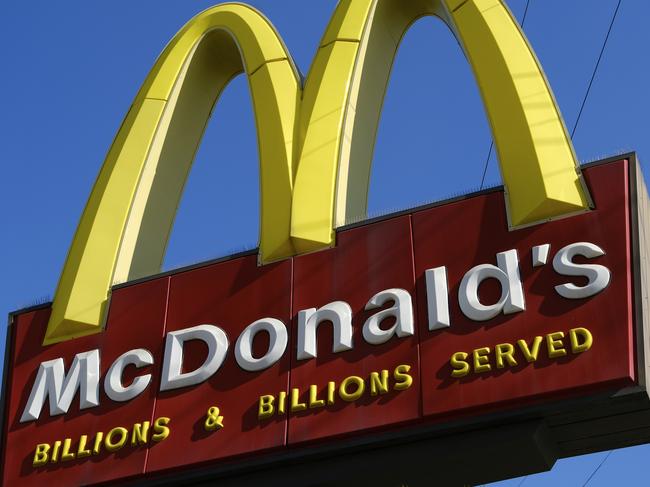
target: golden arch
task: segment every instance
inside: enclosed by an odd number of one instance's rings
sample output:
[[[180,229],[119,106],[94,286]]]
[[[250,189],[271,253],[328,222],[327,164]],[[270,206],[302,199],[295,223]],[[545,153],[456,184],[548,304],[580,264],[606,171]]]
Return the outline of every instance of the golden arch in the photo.
[[[475,72],[494,135],[506,189],[510,224],[515,227],[589,209],[590,201],[581,178],[571,143],[548,85],[533,52],[502,0],[342,0],[333,14],[303,87],[299,74],[277,32],[261,13],[243,4],[224,4],[208,9],[190,20],[163,51],[144,83],[119,130],[98,177],[74,237],[55,296],[44,345],[101,331],[110,288],[115,283],[158,272],[186,177],[216,99],[231,78],[244,70],[248,77],[258,132],[261,198],[260,259],[263,263],[334,245],[334,229],[349,215],[365,214],[372,151],[383,98],[395,53],[403,34],[414,21],[425,14],[442,17],[459,39]]]

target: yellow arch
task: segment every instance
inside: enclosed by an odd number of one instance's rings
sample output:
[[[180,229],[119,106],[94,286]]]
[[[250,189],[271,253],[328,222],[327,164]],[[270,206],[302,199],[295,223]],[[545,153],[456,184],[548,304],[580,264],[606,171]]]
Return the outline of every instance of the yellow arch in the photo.
[[[258,11],[241,4],[222,4],[197,15],[170,41],[146,79],[116,137],[98,177],[73,240],[56,293],[44,345],[100,331],[112,284],[158,272],[185,180],[214,103],[229,80],[243,70],[248,76],[258,130],[261,198],[260,262],[268,262],[334,245],[334,229],[350,216],[365,214],[368,181],[375,135],[390,69],[401,38],[413,21],[426,14],[443,18],[462,43],[475,72],[493,130],[508,198],[509,219],[513,226],[527,225],[541,220],[588,209],[589,203],[569,138],[538,62],[506,6],[499,0],[342,0],[335,10],[304,86],[287,50],[269,22]]]
[[[519,227],[559,216],[586,210],[590,207],[590,199],[582,180],[570,140],[549,86],[533,52],[509,10],[501,0],[360,0],[346,9],[340,6],[328,28],[315,59],[313,71],[323,71],[323,79],[332,80],[329,84],[306,86],[301,114],[313,107],[319,116],[301,117],[301,133],[304,137],[294,190],[291,225],[291,236],[299,253],[333,245],[335,228],[350,218],[366,215],[367,195],[373,148],[384,95],[395,55],[402,38],[412,23],[422,16],[436,15],[446,22],[461,44],[474,71],[492,129],[507,195],[509,221],[512,227]],[[339,116],[336,121],[325,126],[321,119],[326,114]]]
[[[169,234],[185,180],[215,101],[230,79],[244,70],[248,76],[257,125],[260,159],[261,215],[261,245],[268,260],[293,253],[289,233],[293,172],[293,132],[300,87],[300,77],[285,47],[273,27],[259,12],[245,5],[225,4],[210,9],[196,16],[174,37],[158,59],[144,83],[115,138],[93,189],[71,246],[57,290],[44,344],[51,343],[100,331],[111,285],[115,283],[159,272]]]

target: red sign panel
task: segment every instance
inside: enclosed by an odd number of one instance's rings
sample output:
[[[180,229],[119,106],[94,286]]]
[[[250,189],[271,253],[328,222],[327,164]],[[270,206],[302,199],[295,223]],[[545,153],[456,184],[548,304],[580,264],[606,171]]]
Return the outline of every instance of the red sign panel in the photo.
[[[253,253],[115,288],[104,333],[42,347],[49,307],[17,313],[10,329],[5,400],[3,485],[82,484],[149,477],[175,470],[280,454],[314,444],[342,441],[362,434],[472,417],[637,384],[630,194],[627,160],[590,167],[584,171],[596,210],[509,232],[502,191],[494,191],[341,230],[335,248],[260,267]]]
[[[199,385],[159,393],[155,406],[155,415],[173,419],[174,441],[163,441],[150,450],[147,465],[148,472],[281,447],[285,445],[287,425],[285,418],[276,418],[261,425],[257,417],[257,404],[260,396],[268,391],[286,390],[289,379],[289,354],[285,353],[276,364],[260,372],[249,372],[241,370],[230,352],[218,372]],[[178,330],[202,324],[214,324],[223,328],[232,347],[244,328],[257,319],[270,316],[289,323],[291,304],[291,261],[257,268],[255,255],[245,257],[174,275],[170,279],[166,331]],[[187,370],[193,370],[203,364],[208,349],[198,339],[187,344],[184,354],[187,358],[184,365]],[[217,431],[206,431],[205,424],[209,408],[218,406],[225,426]],[[265,336],[259,334],[254,342],[263,354]]]
[[[422,370],[429,380],[422,381],[424,415],[457,414],[465,410],[490,408],[509,403],[515,405],[553,395],[573,393],[616,381],[621,385],[635,378],[632,314],[632,282],[630,258],[628,172],[625,164],[611,164],[584,171],[598,210],[581,215],[512,232],[508,232],[501,193],[495,193],[414,213],[413,218],[415,263],[419,297],[425,295],[424,271],[444,264],[447,268],[451,301],[457,301],[458,287],[466,271],[481,262],[493,263],[497,252],[516,248],[525,299],[525,311],[499,315],[485,322],[477,322],[466,317],[457,305],[450,308],[452,327],[428,333],[426,319],[419,319],[421,333],[420,348]],[[603,292],[580,299],[568,299],[558,294],[554,287],[569,281],[581,286],[587,284],[584,276],[568,278],[555,271],[552,260],[559,250],[577,242],[587,242],[597,246],[606,253],[592,260],[577,256],[575,261],[599,263],[611,272],[611,280]],[[571,353],[569,331],[580,327],[588,329],[594,340],[587,353]],[[451,377],[450,357],[457,352],[466,352],[471,372],[460,378]],[[533,248],[549,243],[549,256],[546,264],[533,266]],[[495,302],[499,296],[494,282],[485,281],[486,302]],[[499,344],[511,345],[513,350],[509,357],[501,355],[501,368],[496,364]],[[426,317],[426,303],[421,300],[418,316]],[[486,364],[475,367],[476,352]],[[526,356],[538,343],[539,347],[534,357]],[[561,342],[550,351],[549,344],[554,340]],[[506,346],[499,349],[507,352],[511,348]]]
[[[135,424],[152,420],[157,388],[150,387],[137,397],[127,402],[114,402],[100,389],[99,406],[81,411],[77,397],[72,402],[66,414],[50,415],[47,404],[37,421],[20,422],[22,415],[41,363],[62,357],[67,369],[77,353],[101,349],[101,370],[103,378],[108,368],[119,355],[133,348],[146,348],[154,355],[154,363],[148,372],[159,378],[164,338],[164,324],[168,278],[162,278],[114,291],[105,333],[47,346],[41,345],[49,316],[49,309],[41,309],[16,316],[10,331],[13,335],[11,345],[6,352],[10,354],[6,400],[8,405],[4,424],[8,431],[4,451],[4,485],[41,486],[49,482],[61,485],[78,485],[84,483],[108,481],[144,473],[147,453],[147,448],[131,446],[130,441],[118,451],[108,452],[105,441],[108,432],[117,427],[127,428],[131,433]],[[49,444],[48,462],[41,466],[33,464],[37,444]],[[127,384],[134,376],[134,371],[126,370],[123,380]]]
[[[382,290],[393,288],[405,289],[412,297],[415,306],[415,291],[410,217],[403,216],[378,224],[359,227],[339,234],[336,248],[296,258],[294,262],[293,350],[297,349],[298,310],[322,306],[341,299],[350,305],[353,315],[352,349],[346,352],[332,353],[332,327],[324,324],[319,327],[317,359],[299,360],[292,353],[291,388],[299,389],[301,401],[309,403],[309,387],[316,386],[319,398],[325,399],[325,404],[289,416],[289,443],[297,443],[415,419],[420,416],[420,401],[417,332],[410,336],[377,345],[368,344],[362,336],[362,327],[371,314],[377,312],[364,310],[369,299]],[[394,370],[401,365],[408,365],[414,384],[406,390],[395,390]],[[381,374],[381,370],[389,370],[388,391],[371,391],[370,375],[374,373]],[[357,394],[357,382],[346,383],[346,391],[359,395],[358,399],[348,401],[340,395],[341,386],[347,377],[357,377],[364,380],[364,391]],[[334,381],[335,390],[333,404],[327,404],[327,385]]]

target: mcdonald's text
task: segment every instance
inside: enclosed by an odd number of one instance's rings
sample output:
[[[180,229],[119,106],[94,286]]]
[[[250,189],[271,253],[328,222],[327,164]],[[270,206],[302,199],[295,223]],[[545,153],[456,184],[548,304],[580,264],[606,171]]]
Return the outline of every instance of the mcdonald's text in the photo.
[[[39,420],[44,405],[49,401],[50,415],[66,414],[76,394],[79,393],[79,409],[86,409],[100,406],[100,371],[101,353],[98,348],[76,354],[67,372],[63,357],[41,362],[20,422]],[[465,273],[459,287],[458,304],[465,317],[476,322],[486,322],[498,315],[523,312],[526,308],[517,249],[496,253],[496,265],[489,263],[476,265]],[[217,373],[228,356],[231,338],[216,324],[199,324],[188,328],[167,333],[165,342],[160,392],[198,385]],[[411,295],[404,289],[394,288],[381,291],[370,298],[363,309],[375,312],[363,324],[362,335],[367,345],[382,345],[390,340],[413,336],[416,328]],[[309,360],[317,358],[317,329],[324,321],[332,324],[334,338],[331,347],[333,353],[342,353],[353,349],[353,311],[346,301],[335,301],[319,307],[300,310],[298,316],[296,360]],[[236,363],[242,370],[255,373],[275,365],[285,353],[289,342],[287,325],[277,318],[263,317],[248,325],[236,339],[233,352]],[[607,267],[593,263],[583,264],[573,261],[577,256],[591,260],[606,254],[603,249],[590,242],[577,242],[561,247],[553,257],[553,268],[559,275],[585,279],[587,283],[581,286],[567,281],[550,290],[565,299],[586,299],[604,290],[610,282],[611,274]],[[152,353],[143,347],[123,352],[110,366],[103,381],[104,394],[112,401],[123,402],[131,400],[142,393],[152,382],[152,373],[139,374],[128,386],[123,384],[124,369],[130,366],[145,370],[155,362]],[[429,324],[430,331],[451,327],[446,266],[425,270]],[[203,341],[208,351],[205,361],[197,369],[183,372],[184,344],[191,340]],[[482,302],[479,293],[480,284],[489,279],[495,280],[499,288],[499,299],[493,303]],[[512,365],[517,365],[512,345],[502,344],[495,348],[495,368],[504,368],[504,357]],[[462,377],[470,371],[465,351],[452,355],[453,377]],[[559,345],[565,333],[559,332],[546,337],[549,358],[567,354]],[[545,265],[549,257],[550,243],[532,248],[532,267]],[[474,372],[491,371],[489,355],[490,349],[485,347],[481,356],[474,350]],[[268,334],[269,347],[261,356],[255,357],[253,353],[254,338],[260,333]],[[528,362],[536,360],[541,338],[536,336],[532,351],[521,346]],[[260,399],[260,417],[270,416],[272,395],[265,401]],[[582,347],[577,342],[578,333],[590,333],[582,328],[569,331],[574,352]],[[291,391],[291,411],[299,410],[298,389]],[[355,393],[361,395],[365,387],[364,379],[358,379]],[[344,382],[339,390],[342,400],[349,396]],[[404,375],[407,371],[400,364],[395,371],[395,375]],[[399,390],[403,381],[393,386]],[[333,398],[333,392],[328,390],[328,397]],[[309,395],[314,396],[315,385]]]

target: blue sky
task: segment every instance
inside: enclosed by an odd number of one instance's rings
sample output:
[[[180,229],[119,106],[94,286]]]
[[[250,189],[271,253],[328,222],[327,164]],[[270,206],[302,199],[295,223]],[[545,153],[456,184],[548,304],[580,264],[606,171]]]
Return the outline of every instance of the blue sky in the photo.
[[[3,64],[0,80],[0,216],[2,225],[0,314],[51,298],[79,217],[106,152],[138,88],[164,45],[191,16],[217,2],[205,1],[116,0],[110,1],[0,2],[0,53]],[[385,102],[375,150],[369,205],[371,214],[383,213],[479,188],[491,137],[473,75],[455,40],[444,25],[436,19],[422,19],[408,33],[399,52]],[[214,112],[183,197],[165,261],[166,269],[254,247],[258,237],[258,195],[256,134],[246,80],[239,76],[227,89]],[[649,87],[650,1],[624,0],[573,141],[580,160],[584,162],[631,150],[638,153],[646,178],[650,180]],[[617,0],[531,0],[524,29],[547,74],[570,131],[574,123]],[[302,72],[306,73],[321,35],[336,3],[331,0],[251,0],[278,28]],[[588,485],[643,485],[650,446],[614,451]],[[500,483],[507,486],[582,485],[606,454],[602,453],[559,461],[551,472]],[[500,183],[494,152],[489,162],[486,184]],[[516,17],[521,18],[527,0],[507,0]]]

